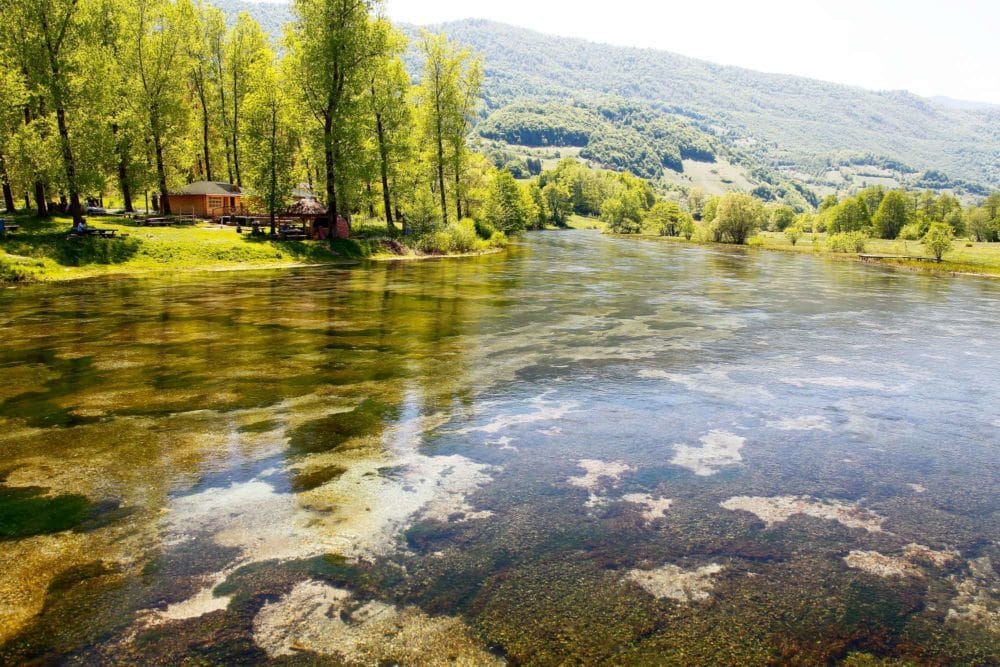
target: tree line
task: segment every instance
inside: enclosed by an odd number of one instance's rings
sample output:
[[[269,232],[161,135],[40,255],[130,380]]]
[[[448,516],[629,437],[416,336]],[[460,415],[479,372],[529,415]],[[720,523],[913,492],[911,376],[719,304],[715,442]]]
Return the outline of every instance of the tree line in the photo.
[[[419,83],[411,81],[403,61],[407,38],[385,18],[381,0],[293,0],[294,19],[281,36],[269,36],[249,15],[241,14],[230,27],[221,11],[198,0],[5,0],[0,9],[6,37],[0,44],[0,176],[6,209],[15,210],[19,201],[42,217],[51,214],[51,202],[80,221],[86,200],[110,197],[132,212],[140,195],[165,214],[171,213],[169,193],[188,182],[224,180],[247,189],[258,206],[273,216],[282,211],[297,185],[304,184],[328,207],[330,220],[360,214],[384,219],[391,232],[401,225],[446,224],[481,212],[498,172],[468,149],[466,140],[480,101],[481,59],[443,35],[423,33],[417,43],[424,62]]]

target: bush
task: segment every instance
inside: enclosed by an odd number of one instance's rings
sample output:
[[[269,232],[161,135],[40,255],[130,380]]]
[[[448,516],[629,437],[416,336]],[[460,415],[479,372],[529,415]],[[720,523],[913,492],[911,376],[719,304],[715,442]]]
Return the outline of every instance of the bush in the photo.
[[[30,282],[37,279],[44,265],[41,261],[27,263],[10,260],[4,257],[0,257],[0,283]]]
[[[764,237],[760,235],[756,235],[747,240],[747,246],[755,248],[763,248],[766,243]]]
[[[437,230],[424,235],[418,240],[417,247],[422,251],[429,254],[446,254],[450,252],[451,244],[451,239],[449,234],[444,230]]]
[[[931,224],[926,235],[922,238],[922,243],[929,252],[934,255],[935,259],[940,262],[944,254],[952,250],[953,246],[952,238],[953,232],[951,226],[945,223],[936,222]]]
[[[451,223],[446,227],[445,231],[449,239],[449,246],[452,252],[461,253],[467,253],[472,252],[477,249],[479,238],[476,233],[475,224],[471,219],[465,219],[455,223]]]
[[[867,246],[868,236],[862,232],[844,232],[830,235],[826,241],[827,248],[832,252],[839,253],[861,253],[865,252]]]
[[[476,234],[481,238],[485,240],[490,240],[497,231],[495,227],[485,220],[481,221],[477,220],[474,222]]]
[[[495,231],[489,239],[489,245],[496,248],[505,248],[509,243],[507,235],[501,231]]]
[[[910,223],[901,228],[898,238],[902,240],[914,241],[922,239],[921,227],[919,223]]]
[[[795,246],[803,234],[803,230],[795,225],[793,225],[786,228],[784,232],[785,236],[792,246]]]

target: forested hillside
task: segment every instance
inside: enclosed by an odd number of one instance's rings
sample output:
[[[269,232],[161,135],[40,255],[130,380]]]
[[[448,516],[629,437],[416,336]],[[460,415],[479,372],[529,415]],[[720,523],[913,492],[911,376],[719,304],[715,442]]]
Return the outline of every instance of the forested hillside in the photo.
[[[896,160],[918,171],[936,169],[952,177],[985,184],[1000,184],[1000,109],[953,109],[902,91],[878,92],[791,76],[768,74],[714,64],[666,52],[616,47],[572,39],[554,37],[515,27],[483,21],[462,21],[442,26],[452,38],[482,53],[486,64],[485,93],[489,106],[497,108],[517,99],[579,99],[591,95],[612,95],[649,102],[662,111],[681,113],[714,130],[721,138],[746,148],[770,164],[794,166],[812,174],[822,167],[869,155]]]

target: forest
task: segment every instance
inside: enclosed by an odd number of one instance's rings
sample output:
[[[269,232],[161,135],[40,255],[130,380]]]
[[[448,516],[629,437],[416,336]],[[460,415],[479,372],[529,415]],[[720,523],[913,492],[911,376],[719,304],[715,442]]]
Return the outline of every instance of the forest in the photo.
[[[81,223],[86,207],[111,203],[129,213],[139,207],[172,214],[169,194],[190,181],[224,181],[241,187],[255,209],[274,217],[284,211],[296,190],[311,193],[329,209],[329,219],[382,219],[390,235],[400,231],[439,242],[502,244],[509,228],[504,213],[504,175],[468,149],[467,138],[480,104],[482,60],[442,34],[423,32],[413,41],[422,58],[420,85],[413,84],[402,59],[410,41],[386,19],[380,2],[364,0],[295,0],[292,19],[278,35],[269,34],[246,12],[229,22],[221,9],[193,0],[10,0],[0,10],[8,37],[0,45],[0,172],[6,209],[31,208],[40,219],[59,212]],[[480,239],[468,239],[474,216]],[[518,186],[518,198],[530,196]]]

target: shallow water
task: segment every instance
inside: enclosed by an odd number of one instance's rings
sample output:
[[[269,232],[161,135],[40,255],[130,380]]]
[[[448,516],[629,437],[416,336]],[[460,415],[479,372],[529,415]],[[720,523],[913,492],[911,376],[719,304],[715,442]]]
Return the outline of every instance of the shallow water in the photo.
[[[175,663],[181,661],[449,664],[717,664],[826,663],[875,664],[873,656],[933,664],[1000,663],[999,328],[1000,283],[896,273],[809,257],[613,239],[586,232],[535,234],[505,256],[274,273],[218,274],[163,280],[117,279],[0,292],[0,630],[0,662]]]

